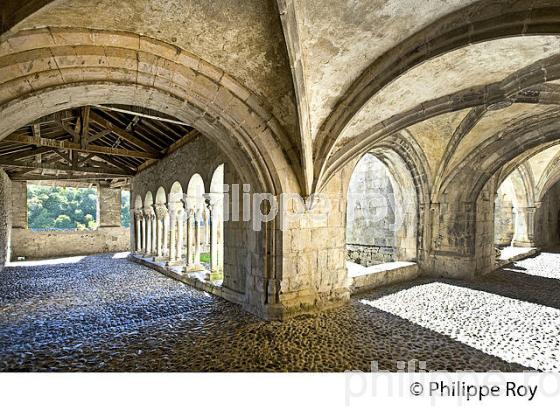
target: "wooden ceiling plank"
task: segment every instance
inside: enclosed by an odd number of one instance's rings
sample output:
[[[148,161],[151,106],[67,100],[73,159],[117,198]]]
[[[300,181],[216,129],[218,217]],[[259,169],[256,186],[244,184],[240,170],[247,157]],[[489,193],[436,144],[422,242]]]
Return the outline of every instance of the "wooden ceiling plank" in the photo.
[[[11,142],[17,142],[22,144],[49,147],[57,149],[70,150],[88,153],[97,153],[127,157],[151,159],[159,159],[163,156],[158,153],[153,153],[137,151],[94,145],[89,145],[84,149],[78,144],[72,142],[40,138],[35,138],[30,136],[19,134],[12,134],[4,139]]]

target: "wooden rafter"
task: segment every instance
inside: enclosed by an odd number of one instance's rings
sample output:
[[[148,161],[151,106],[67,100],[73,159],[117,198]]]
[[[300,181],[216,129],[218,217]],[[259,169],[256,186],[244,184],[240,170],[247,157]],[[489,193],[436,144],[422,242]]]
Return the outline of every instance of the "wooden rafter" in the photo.
[[[125,130],[115,125],[111,122],[105,119],[93,112],[90,112],[90,120],[98,124],[107,130],[111,131],[119,137],[126,141],[143,150],[147,152],[154,153],[154,154],[159,152],[148,144],[142,141]]]
[[[4,141],[14,142],[29,145],[33,145],[80,152],[105,154],[135,158],[154,159],[160,159],[162,155],[153,153],[101,146],[97,145],[89,145],[84,149],[78,144],[73,142],[42,138],[37,138],[21,134],[13,134],[4,139]]]
[[[74,172],[76,171],[88,173],[99,173],[122,176],[132,176],[133,172],[123,170],[112,167],[76,167],[55,163],[43,164],[39,167],[35,164],[25,164],[20,162],[0,160],[0,166],[7,166],[17,168],[45,171],[69,171]]]

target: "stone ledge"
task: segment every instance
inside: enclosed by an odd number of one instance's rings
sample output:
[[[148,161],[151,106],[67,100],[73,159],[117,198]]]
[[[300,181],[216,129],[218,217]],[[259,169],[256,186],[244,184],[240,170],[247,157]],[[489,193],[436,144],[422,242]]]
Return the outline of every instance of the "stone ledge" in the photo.
[[[223,298],[231,302],[245,306],[245,295],[234,291],[225,287],[213,283],[204,279],[203,275],[192,272],[182,272],[182,266],[172,267],[166,266],[164,262],[153,261],[152,257],[146,258],[131,253],[127,258],[130,260],[153,269],[171,278],[186,284],[195,288]]]
[[[531,257],[537,256],[540,252],[540,249],[533,247],[529,248],[510,247],[508,248],[503,248],[512,250],[496,260],[496,268],[498,269],[503,267],[513,262],[514,262]]]
[[[379,287],[416,278],[419,274],[419,267],[417,263],[400,261],[402,262],[393,262],[376,265],[369,267],[365,267],[351,262],[347,262],[348,270],[348,275],[352,281],[351,288],[351,293],[353,294],[373,289]]]

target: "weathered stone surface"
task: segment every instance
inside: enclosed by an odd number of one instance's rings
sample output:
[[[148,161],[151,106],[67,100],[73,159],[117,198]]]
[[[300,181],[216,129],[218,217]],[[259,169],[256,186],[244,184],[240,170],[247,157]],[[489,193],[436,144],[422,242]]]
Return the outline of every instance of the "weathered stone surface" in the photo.
[[[380,370],[398,370],[404,361],[415,360],[415,371],[422,361],[424,370],[521,371],[530,366],[541,370],[557,369],[559,356],[553,357],[558,348],[558,339],[549,333],[560,318],[556,310],[560,307],[558,281],[541,277],[560,262],[556,254],[545,254],[515,266],[528,268],[531,275],[502,271],[473,282],[420,280],[391,286],[360,295],[344,307],[281,322],[264,323],[235,305],[187,286],[125,259],[114,259],[112,253],[41,266],[8,267],[3,274],[0,316],[3,325],[0,329],[0,369],[5,370],[95,371],[336,371],[355,370],[370,371],[374,360]],[[488,313],[473,320],[472,309],[483,309]],[[504,300],[497,311],[492,311],[496,302]],[[411,292],[415,293],[414,299],[404,297]],[[433,319],[437,313],[441,319],[437,324]],[[515,315],[502,313],[517,309]],[[411,302],[419,307],[411,311]],[[509,343],[509,336],[519,341]],[[495,325],[488,323],[493,319],[498,320]],[[52,303],[44,302],[46,295]]]
[[[0,169],[0,272],[4,267],[5,263],[9,260],[10,250],[10,243],[12,219],[11,211],[12,191],[10,179],[4,171]]]

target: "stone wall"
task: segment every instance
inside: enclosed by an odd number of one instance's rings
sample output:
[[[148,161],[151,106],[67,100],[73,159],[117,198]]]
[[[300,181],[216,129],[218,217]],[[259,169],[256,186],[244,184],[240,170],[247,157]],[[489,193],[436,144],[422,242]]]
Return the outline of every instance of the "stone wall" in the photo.
[[[514,235],[514,218],[512,201],[505,195],[499,191],[495,201],[495,215],[494,232],[495,244],[501,247],[506,246],[510,246]]]
[[[90,231],[36,231],[28,229],[27,218],[27,182],[12,182],[12,188],[11,192],[12,198],[13,220],[11,232],[11,256],[12,260],[22,257],[29,259],[35,259],[100,253],[107,252],[121,252],[130,250],[130,230],[120,226],[120,203],[121,199],[120,190],[101,186],[98,187],[98,229]]]
[[[477,275],[487,273],[494,270],[495,264],[494,235],[494,205],[496,177],[492,177],[483,188],[475,202],[466,202],[461,199],[461,190],[452,190],[446,197],[446,202],[432,203],[430,206],[431,250],[426,260],[420,262],[421,272],[432,275],[455,278],[472,278]]]
[[[348,260],[367,267],[374,265],[395,261],[396,259],[396,251],[394,247],[388,247],[372,245],[359,245],[347,244],[347,252]]]
[[[5,264],[9,260],[11,227],[11,182],[6,173],[0,168],[0,271],[2,270]]]
[[[354,168],[348,187],[348,201],[346,234],[347,238],[347,257],[354,262],[366,266],[398,260],[415,260],[417,256],[418,232],[418,217],[417,194],[412,176],[407,168],[399,163],[393,163],[390,170],[387,165],[372,154],[365,154]]]
[[[12,260],[16,260],[19,256],[28,259],[38,259],[65,256],[83,255],[108,252],[120,252],[129,250],[129,229],[120,227],[109,227],[103,228],[101,227],[93,231],[35,231],[28,229],[12,229]]]
[[[386,166],[372,155],[366,154],[357,164],[350,180],[348,191],[347,228],[347,244],[394,248],[396,244],[396,237],[395,198],[393,187]]]

